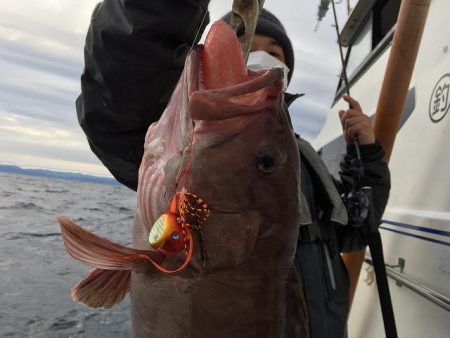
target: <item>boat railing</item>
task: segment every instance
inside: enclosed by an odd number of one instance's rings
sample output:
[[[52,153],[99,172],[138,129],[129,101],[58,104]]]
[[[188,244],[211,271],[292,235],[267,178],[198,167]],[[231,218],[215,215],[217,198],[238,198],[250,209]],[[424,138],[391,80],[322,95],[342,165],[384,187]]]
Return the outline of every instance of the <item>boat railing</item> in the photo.
[[[402,272],[396,270],[394,267],[386,266],[386,271],[387,275],[391,278],[400,286],[404,286],[444,309],[450,312],[450,299],[444,295],[419,282],[408,276]],[[364,260],[366,263],[373,266],[372,258],[366,256]]]

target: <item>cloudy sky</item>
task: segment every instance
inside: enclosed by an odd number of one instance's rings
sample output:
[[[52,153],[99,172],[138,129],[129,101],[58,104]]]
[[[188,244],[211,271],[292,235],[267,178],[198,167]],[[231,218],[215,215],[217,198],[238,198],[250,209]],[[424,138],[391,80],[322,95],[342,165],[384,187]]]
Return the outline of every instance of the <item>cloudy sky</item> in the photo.
[[[77,122],[74,102],[80,90],[80,77],[83,67],[83,46],[92,10],[99,0],[0,0],[0,163],[11,163],[31,167],[43,167],[108,175],[107,171],[91,152],[83,133]],[[332,23],[331,9],[320,25],[317,32],[313,32],[319,0],[265,0],[265,7],[274,13],[283,23],[291,39],[296,57],[294,74],[288,92],[307,93],[296,104],[291,113],[296,130],[308,139],[314,138],[320,130],[329,111],[338,80],[339,62],[335,33]],[[210,4],[211,20],[215,20],[231,9],[232,0],[212,0]],[[345,6],[344,1],[338,8],[340,18],[345,18]]]

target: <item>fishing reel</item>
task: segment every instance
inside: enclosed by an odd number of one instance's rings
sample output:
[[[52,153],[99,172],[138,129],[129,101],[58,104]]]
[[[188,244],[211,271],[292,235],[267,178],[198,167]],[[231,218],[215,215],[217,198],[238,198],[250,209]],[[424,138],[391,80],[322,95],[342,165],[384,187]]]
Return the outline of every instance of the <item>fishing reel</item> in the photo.
[[[361,227],[366,222],[371,223],[371,219],[367,220],[372,207],[372,188],[367,186],[360,187],[360,179],[365,174],[360,152],[358,136],[356,134],[353,139],[356,154],[356,158],[349,161],[349,166],[347,173],[354,178],[354,182],[352,190],[350,192],[342,194],[341,196],[347,210],[349,221],[354,227]]]
[[[361,227],[367,219],[369,214],[369,210],[371,206],[371,193],[372,195],[371,187],[363,187],[358,190],[353,190],[346,194],[342,194],[341,196],[347,210],[349,221],[354,227]]]

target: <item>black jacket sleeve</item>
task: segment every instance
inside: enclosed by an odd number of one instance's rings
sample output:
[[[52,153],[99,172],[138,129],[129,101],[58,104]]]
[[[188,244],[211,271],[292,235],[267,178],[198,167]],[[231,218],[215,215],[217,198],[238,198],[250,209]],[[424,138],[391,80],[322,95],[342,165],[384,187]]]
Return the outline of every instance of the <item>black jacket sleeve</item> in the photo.
[[[390,173],[387,164],[384,160],[385,153],[383,147],[378,143],[366,145],[360,145],[360,151],[364,173],[360,180],[360,186],[368,186],[372,188],[372,195],[375,220],[378,225],[387,204],[391,185],[390,182]],[[339,246],[342,252],[354,251],[362,249],[367,245],[366,232],[364,228],[354,226],[349,218],[349,224],[344,227],[338,227],[337,232]],[[352,162],[356,157],[355,145],[351,144],[347,146],[347,153],[341,163],[341,171],[340,173],[341,181],[338,185],[338,189],[341,193],[348,193],[356,183]]]
[[[171,94],[182,71],[187,53],[196,37],[200,38],[209,18],[207,12],[208,0],[105,0],[95,8],[85,43],[85,67],[81,79],[81,93],[76,102],[78,119],[92,150],[118,181],[135,190],[137,188],[138,170],[141,161],[145,134],[150,124],[158,120],[167,104]]]

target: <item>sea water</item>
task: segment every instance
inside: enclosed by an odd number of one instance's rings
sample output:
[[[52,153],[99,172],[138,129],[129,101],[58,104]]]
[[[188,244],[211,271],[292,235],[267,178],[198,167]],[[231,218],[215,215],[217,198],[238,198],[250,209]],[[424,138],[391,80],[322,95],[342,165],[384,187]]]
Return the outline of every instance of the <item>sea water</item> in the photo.
[[[122,186],[102,184],[0,173],[0,337],[131,337],[131,323],[128,297],[120,304],[109,310],[91,309],[81,304],[74,303],[70,296],[70,289],[90,271],[89,267],[71,258],[65,251],[57,220],[57,216],[65,216],[92,231],[113,241],[126,245],[131,242],[131,230],[136,207],[136,193]]]

